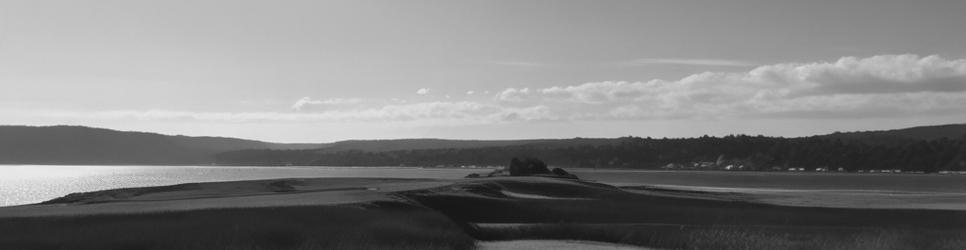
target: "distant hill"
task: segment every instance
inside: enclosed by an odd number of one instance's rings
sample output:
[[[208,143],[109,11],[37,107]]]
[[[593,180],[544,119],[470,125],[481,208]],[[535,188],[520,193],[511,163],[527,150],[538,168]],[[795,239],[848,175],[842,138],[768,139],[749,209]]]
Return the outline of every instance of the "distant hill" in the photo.
[[[554,166],[569,167],[663,169],[739,170],[830,169],[852,171],[916,171],[929,172],[966,170],[966,138],[963,125],[946,125],[882,131],[854,132],[791,138],[738,135],[719,137],[704,136],[695,138],[651,138],[629,137],[597,139],[584,138],[506,141],[463,141],[424,139],[337,142],[320,149],[300,150],[242,150],[216,154],[216,162],[221,165],[304,165],[327,166],[482,166],[505,165],[512,157],[536,157]]]
[[[834,138],[867,140],[872,139],[880,140],[887,139],[926,140],[935,140],[944,138],[951,139],[960,139],[966,137],[966,124],[951,124],[947,125],[923,126],[900,129],[875,131],[843,132],[839,132],[831,134],[825,136]]]
[[[617,144],[621,142],[620,138],[571,138],[569,139],[537,139],[515,140],[459,140],[437,139],[400,139],[378,140],[348,140],[325,144],[318,148],[320,152],[358,151],[371,152],[381,152],[405,150],[452,149],[466,149],[496,147],[523,146],[553,148],[589,145],[596,146]],[[838,132],[830,134],[812,136],[825,138],[850,140],[871,143],[905,143],[910,141],[946,139],[960,139],[966,136],[966,124],[952,124],[948,125],[923,126],[891,130],[844,132]]]
[[[94,164],[199,165],[215,164],[215,155],[219,153],[244,150],[307,150],[313,152],[332,152],[353,151],[380,152],[404,150],[457,149],[512,146],[519,145],[555,145],[568,140],[584,143],[598,144],[611,143],[613,139],[583,139],[481,140],[409,139],[383,140],[350,140],[331,143],[312,143],[290,144],[220,137],[197,137],[140,132],[120,131],[107,129],[78,126],[0,126],[0,164],[63,164],[67,165]]]
[[[214,162],[213,155],[220,152],[248,149],[301,149],[322,147],[324,144],[283,144],[231,138],[175,136],[141,132],[131,132],[76,126],[51,126],[43,127],[21,126],[0,126],[0,164],[146,164],[150,165],[165,164],[177,165],[194,164],[210,164]]]
[[[26,126],[0,126],[0,164],[133,164],[156,165],[286,165],[369,166],[504,165],[509,158],[520,156],[533,156],[559,166],[640,168],[657,168],[674,165],[714,162],[716,166],[744,165],[759,169],[789,166],[820,167],[842,167],[852,170],[871,169],[886,167],[895,169],[933,171],[966,169],[966,123],[877,131],[850,132],[794,138],[754,136],[739,136],[657,139],[633,137],[508,140],[457,140],[435,139],[351,140],[330,143],[284,144],[232,138],[175,136],[141,132],[131,132],[75,126],[30,127]]]

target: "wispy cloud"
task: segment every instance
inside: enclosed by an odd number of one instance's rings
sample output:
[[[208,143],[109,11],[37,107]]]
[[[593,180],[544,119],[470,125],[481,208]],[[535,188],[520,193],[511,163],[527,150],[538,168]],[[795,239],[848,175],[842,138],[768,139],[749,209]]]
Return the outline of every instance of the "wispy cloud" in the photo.
[[[489,64],[511,67],[532,68],[549,66],[548,65],[548,64],[538,62],[524,61],[488,61]]]
[[[416,94],[421,95],[426,95],[430,93],[431,89],[427,88],[421,88],[416,91]]]
[[[362,103],[364,101],[362,99],[354,98],[336,98],[320,100],[315,100],[309,97],[303,97],[296,101],[291,107],[292,109],[297,110],[301,110],[306,107],[311,106],[332,106],[353,105]]]
[[[352,108],[314,112],[203,112],[153,109],[149,110],[117,110],[93,112],[51,112],[42,114],[42,117],[62,119],[160,121],[187,122],[208,122],[231,123],[262,122],[309,123],[336,123],[340,122],[355,123],[383,123],[387,122],[443,126],[450,125],[471,125],[555,119],[545,106],[537,105],[522,107],[509,107],[488,103],[461,101],[447,102],[427,102],[408,104],[397,104],[363,108]]]
[[[759,65],[752,62],[738,60],[716,59],[706,59],[684,58],[641,58],[633,60],[618,63],[619,65],[626,66],[636,66],[659,65],[677,65],[700,66],[713,66],[736,67],[746,67]]]

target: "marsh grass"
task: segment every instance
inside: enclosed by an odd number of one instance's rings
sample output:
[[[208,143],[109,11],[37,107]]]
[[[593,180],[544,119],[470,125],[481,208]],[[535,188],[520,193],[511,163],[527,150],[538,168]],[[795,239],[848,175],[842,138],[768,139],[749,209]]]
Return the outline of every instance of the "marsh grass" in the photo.
[[[117,215],[97,215],[73,217],[15,218],[0,219],[0,249],[253,249],[472,249],[475,245],[475,240],[462,232],[459,227],[447,218],[433,211],[403,204],[374,203],[363,206],[311,206],[299,207],[219,209],[176,212]]]

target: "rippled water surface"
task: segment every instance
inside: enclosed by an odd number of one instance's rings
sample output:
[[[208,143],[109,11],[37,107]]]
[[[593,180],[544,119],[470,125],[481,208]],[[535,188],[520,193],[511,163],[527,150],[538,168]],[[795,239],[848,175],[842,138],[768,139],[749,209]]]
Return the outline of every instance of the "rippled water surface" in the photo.
[[[83,192],[117,188],[168,185],[181,183],[244,180],[301,177],[380,177],[403,178],[461,178],[470,173],[487,171],[478,169],[436,169],[381,167],[246,167],[182,166],[62,166],[40,165],[0,165],[0,206],[8,206],[41,202],[75,192]]]

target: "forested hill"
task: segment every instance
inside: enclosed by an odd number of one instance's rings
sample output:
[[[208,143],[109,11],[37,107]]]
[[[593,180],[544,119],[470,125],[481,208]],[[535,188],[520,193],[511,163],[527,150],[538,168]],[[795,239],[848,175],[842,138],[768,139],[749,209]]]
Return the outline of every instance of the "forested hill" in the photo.
[[[504,165],[509,158],[521,156],[538,157],[552,165],[568,167],[629,168],[655,169],[662,168],[691,169],[721,169],[730,167],[743,170],[762,170],[785,169],[790,167],[859,170],[883,169],[913,171],[966,170],[966,125],[946,125],[883,131],[837,133],[812,137],[790,138],[755,136],[740,136],[659,139],[653,138],[625,137],[612,139],[586,139],[582,138],[551,140],[540,140],[506,145],[452,148],[423,148],[388,150],[369,150],[349,147],[306,150],[245,150],[222,153],[217,156],[218,163],[225,165],[317,165],[340,166],[425,166]]]
[[[867,140],[871,138],[882,139],[895,139],[918,140],[936,140],[945,138],[950,139],[957,139],[966,135],[966,124],[951,124],[947,125],[923,126],[902,129],[875,131],[868,131],[837,133],[826,135],[826,137],[846,139]]]
[[[274,143],[242,139],[218,137],[197,137],[164,135],[155,133],[121,131],[79,126],[0,126],[0,164],[57,164],[68,165],[101,164],[111,165],[124,164],[165,165],[207,165],[216,163],[215,155],[224,152],[243,150],[284,150],[313,149],[313,151],[336,152],[352,150],[358,150],[370,152],[384,152],[402,150],[441,149],[454,149],[524,145],[556,144],[559,140],[554,139],[544,140],[454,140],[430,139],[364,140],[350,140],[331,143],[308,143],[296,144]],[[578,141],[582,144],[598,145],[609,143],[610,139],[586,139]]]
[[[508,159],[515,157],[536,157],[556,166],[615,168],[712,168],[739,167],[743,170],[765,170],[788,167],[866,169],[899,169],[911,171],[965,170],[966,125],[944,125],[893,130],[837,133],[810,137],[790,138],[755,136],[739,136],[659,139],[634,137],[514,140],[450,140],[434,139],[356,140],[314,144],[281,144],[231,138],[174,136],[140,132],[130,132],[74,126],[29,127],[25,126],[0,126],[0,164],[122,164],[179,165],[211,164],[228,165],[318,165],[341,166],[419,166],[504,165]]]
[[[231,138],[210,137],[171,136],[152,133],[122,131],[76,126],[55,126],[43,127],[21,126],[0,126],[0,164],[146,164],[150,165],[167,164],[177,165],[196,164],[210,164],[214,162],[214,154],[221,152],[248,149],[300,149],[321,147],[321,144],[281,144]]]

